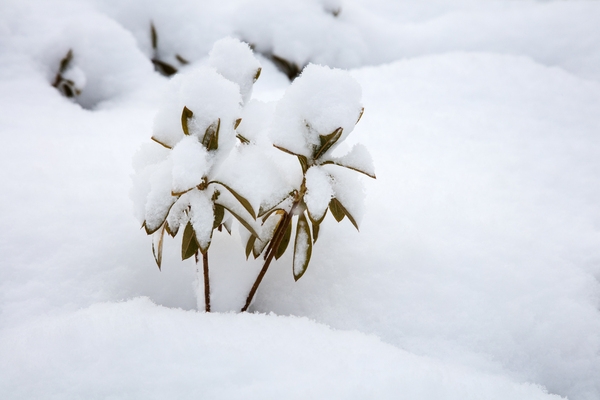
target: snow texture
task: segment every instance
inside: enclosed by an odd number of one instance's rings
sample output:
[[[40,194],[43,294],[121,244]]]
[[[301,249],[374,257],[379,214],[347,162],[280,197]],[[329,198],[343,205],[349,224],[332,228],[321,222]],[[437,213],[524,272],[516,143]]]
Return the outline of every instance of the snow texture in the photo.
[[[321,220],[327,209],[334,194],[333,192],[331,178],[321,167],[315,166],[309,168],[305,176],[307,192],[304,197],[304,200],[308,209],[311,218],[317,221]]]
[[[0,399],[157,398],[277,398],[544,399],[597,400],[600,396],[600,121],[600,3],[592,1],[421,1],[359,0],[298,2],[255,0],[215,1],[7,0],[0,2],[0,208]],[[180,114],[187,101],[227,112],[195,116],[194,136],[217,117],[223,120],[223,148],[232,150],[210,171],[248,196],[255,208],[274,177],[278,189],[298,187],[302,177],[297,159],[271,147],[268,128],[285,120],[274,121],[275,103],[305,78],[290,83],[272,61],[273,53],[301,66],[308,62],[347,69],[362,89],[353,117],[365,106],[361,122],[327,159],[370,165],[352,146],[362,142],[373,156],[377,181],[334,164],[320,167],[332,176],[333,193],[357,218],[361,211],[352,201],[366,200],[359,234],[349,222],[324,218],[307,273],[296,283],[293,278],[291,250],[271,265],[248,314],[228,313],[239,310],[262,264],[262,259],[245,261],[243,236],[215,231],[210,252],[212,315],[195,311],[203,295],[193,259],[181,262],[180,238],[165,237],[162,271],[155,267],[150,238],[139,228],[147,215],[159,217],[167,206],[173,182],[171,150],[148,139],[158,133],[172,149],[184,137]],[[263,70],[244,109],[238,84],[220,76],[208,61],[212,44],[225,37],[235,37],[254,45]],[[72,67],[82,70],[86,86],[73,102],[50,86],[68,49],[73,51]],[[158,55],[181,70],[171,80],[157,74],[151,62],[150,20],[158,32]],[[188,194],[172,206],[169,222],[187,224]],[[242,146],[235,137],[234,121],[243,116],[239,129],[252,143]],[[228,169],[227,165],[255,165],[260,154],[267,154],[260,167]],[[200,68],[216,79],[208,81],[193,77]],[[219,95],[194,95],[201,86]],[[177,64],[176,53],[191,61],[187,66]],[[171,109],[153,123],[155,114],[170,105]],[[210,213],[196,216],[207,227]]]
[[[253,85],[260,73],[261,66],[248,45],[236,39],[228,37],[220,40],[215,43],[209,55],[209,62],[222,76],[235,83],[239,86],[244,104],[250,99]]]
[[[345,71],[312,64],[304,69],[300,77],[290,85],[282,99],[278,102],[270,133],[273,143],[294,153],[299,154],[312,158],[314,147],[320,144],[319,135],[329,135],[340,127],[344,130],[338,143],[344,140],[354,128],[361,111],[361,89],[357,82]]]

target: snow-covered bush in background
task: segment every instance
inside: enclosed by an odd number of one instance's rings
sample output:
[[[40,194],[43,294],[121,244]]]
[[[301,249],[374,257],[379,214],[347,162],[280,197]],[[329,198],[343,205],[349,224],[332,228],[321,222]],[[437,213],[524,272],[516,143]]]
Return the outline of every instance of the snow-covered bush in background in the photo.
[[[61,61],[58,71],[52,84],[52,86],[58,89],[65,97],[74,98],[80,94],[85,84],[85,76],[82,70],[78,67],[72,64],[73,58],[73,53],[70,49]]]
[[[247,310],[259,285],[273,258],[278,259],[285,253],[292,235],[292,219],[297,217],[294,242],[293,273],[296,281],[305,273],[311,257],[313,243],[318,239],[319,227],[329,209],[338,222],[347,216],[358,230],[358,225],[347,204],[354,204],[352,182],[335,172],[335,166],[348,168],[375,178],[371,157],[363,146],[357,145],[344,157],[333,157],[332,152],[349,134],[363,113],[360,85],[347,72],[310,64],[274,108],[250,101],[253,83],[260,77],[261,66],[247,45],[231,37],[216,42],[209,56],[208,66],[201,66],[178,75],[173,80],[163,106],[156,116],[152,139],[164,149],[145,147],[140,156],[137,192],[139,215],[147,234],[153,236],[152,248],[157,264],[161,267],[164,232],[174,237],[183,227],[182,260],[203,254],[205,310],[210,312],[210,295],[208,253],[214,230],[224,227],[231,233],[231,216],[235,217],[249,233],[246,249],[246,258],[252,253],[256,259],[265,251],[265,262],[248,296],[242,311]],[[244,186],[244,176],[262,173],[257,165],[237,166],[247,171],[237,180],[243,191],[219,178],[226,159],[243,156],[243,151],[231,152],[238,138],[239,147],[245,147],[258,158],[264,153],[278,149],[295,156],[299,159],[301,175],[290,188],[278,181],[269,182],[269,193]],[[255,144],[264,129],[269,130],[273,146],[262,147]],[[245,193],[260,205],[261,230],[254,226],[255,212]],[[271,127],[256,122],[270,111],[274,113],[266,118],[272,120]],[[251,122],[241,127],[242,115]]]

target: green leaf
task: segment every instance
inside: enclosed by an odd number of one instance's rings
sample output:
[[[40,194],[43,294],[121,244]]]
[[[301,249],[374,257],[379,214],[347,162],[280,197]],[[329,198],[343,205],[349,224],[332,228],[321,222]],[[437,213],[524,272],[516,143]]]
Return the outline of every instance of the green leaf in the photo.
[[[256,219],[256,215],[250,203],[246,198],[242,196],[229,186],[219,181],[212,181],[208,183],[210,184],[211,183],[218,184],[222,186],[228,190],[253,218],[254,219]]]
[[[286,228],[283,238],[278,247],[275,256],[276,259],[279,259],[285,252],[286,251],[290,241],[291,237],[292,228],[292,224],[290,223],[289,223]],[[286,217],[284,217],[281,223],[285,223]]]
[[[155,244],[155,239],[153,236],[152,247],[152,251],[159,270],[161,269],[162,255],[163,246],[165,229],[166,227],[166,223],[164,223],[160,232],[157,232],[158,236],[158,239]]]
[[[181,120],[182,128],[185,135],[189,135],[189,129],[188,124],[189,120],[193,117],[193,112],[185,106],[184,107],[182,111],[181,118]]]
[[[294,278],[296,281],[302,277],[306,270],[310,261],[312,250],[312,242],[310,230],[308,224],[308,222],[304,213],[299,216],[296,228],[296,234],[294,246],[293,269]]]
[[[245,251],[246,259],[248,259],[251,252],[253,251],[253,247],[257,237],[253,235],[251,235],[248,240]]]
[[[339,223],[346,215],[350,221],[355,227],[357,231],[359,230],[357,222],[354,218],[342,204],[340,201],[334,198],[330,201],[329,208],[336,219]]]
[[[197,253],[199,248],[195,233],[193,229],[192,224],[188,222],[184,230],[182,242],[182,260],[185,260],[191,257]]]
[[[206,129],[205,134],[202,140],[202,143],[208,151],[217,150],[218,148],[219,133],[220,127],[220,118],[215,122],[213,123]]]
[[[162,74],[163,75],[169,77],[177,73],[177,69],[171,65],[155,58],[154,58],[150,60],[154,65],[155,66],[155,70]]]
[[[157,41],[158,43],[157,33],[154,25],[152,21],[151,23],[151,37],[152,47],[155,51],[157,48]]]
[[[224,212],[225,210],[223,206],[219,204],[214,204],[214,215],[213,230],[219,227],[222,223],[224,216]]]
[[[324,154],[338,141],[342,134],[343,130],[340,126],[330,134],[326,135],[319,135],[320,142],[320,146],[316,150],[314,156],[315,161],[319,157]]]

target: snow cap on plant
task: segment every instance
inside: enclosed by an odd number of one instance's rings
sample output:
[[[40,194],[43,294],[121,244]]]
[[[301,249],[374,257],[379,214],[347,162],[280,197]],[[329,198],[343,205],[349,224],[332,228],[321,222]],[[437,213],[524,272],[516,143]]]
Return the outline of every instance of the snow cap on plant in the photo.
[[[241,93],[244,105],[251,97],[253,85],[259,77],[261,72],[261,65],[254,55],[249,45],[231,37],[226,37],[215,42],[209,56],[209,64],[217,70],[222,76],[238,85]]]
[[[323,156],[325,152],[329,152],[348,136],[361,116],[363,108],[361,102],[361,86],[346,71],[310,64],[303,71],[299,78],[295,80],[287,90],[277,106],[270,134],[272,140],[274,144],[295,154],[299,154],[309,158],[317,158]],[[323,152],[316,154],[315,150],[321,146],[321,136],[333,133],[337,129],[341,129],[340,136]]]
[[[255,232],[247,220],[254,219],[255,214],[248,201],[229,186],[215,179],[218,166],[228,155],[235,144],[235,129],[239,123],[242,108],[241,97],[238,85],[225,78],[211,67],[200,67],[175,76],[171,82],[165,103],[156,116],[152,139],[169,150],[163,160],[147,168],[151,173],[149,177],[150,183],[144,209],[144,227],[147,233],[153,235],[153,250],[157,264],[161,264],[163,238],[165,231],[174,237],[181,226],[185,226],[182,243],[182,258],[186,259],[199,252],[206,254],[210,245],[213,231],[224,226],[230,231],[227,215],[235,217],[250,231]]]
[[[187,134],[198,137],[204,134],[209,127],[218,123],[220,124],[218,141],[219,153],[225,154],[235,145],[234,127],[241,114],[241,107],[242,101],[239,88],[237,84],[225,78],[212,67],[201,66],[181,73],[172,78],[169,89],[165,96],[162,106],[155,118],[152,139],[168,148],[172,148]],[[188,132],[182,129],[182,111],[185,107],[188,111],[186,115]]]
[[[338,222],[347,217],[358,230],[358,223],[346,206],[355,199],[347,199],[348,181],[331,168],[343,167],[375,178],[372,159],[364,147],[358,144],[344,157],[332,157],[332,150],[347,137],[362,116],[361,91],[359,84],[345,71],[310,64],[288,89],[277,106],[270,132],[274,147],[298,158],[302,173],[301,184],[274,206],[260,210],[258,215],[264,222],[263,237],[251,236],[246,245],[246,255],[253,254],[256,259],[265,250],[265,263],[247,299],[243,311],[249,307],[255,292],[273,257],[277,259],[284,254],[291,240],[292,220],[297,217],[294,242],[293,273],[295,280],[301,279],[307,268],[312,254],[312,247],[318,238],[320,225],[329,209]]]

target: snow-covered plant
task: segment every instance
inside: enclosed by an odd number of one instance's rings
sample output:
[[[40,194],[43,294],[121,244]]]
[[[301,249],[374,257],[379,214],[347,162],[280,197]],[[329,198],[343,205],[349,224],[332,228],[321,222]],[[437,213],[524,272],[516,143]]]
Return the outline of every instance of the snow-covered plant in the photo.
[[[293,261],[294,280],[300,279],[306,271],[310,261],[313,243],[317,241],[320,226],[329,209],[338,222],[347,217],[358,230],[358,223],[344,204],[353,188],[347,188],[343,178],[328,166],[344,167],[375,178],[372,160],[364,145],[355,145],[349,153],[341,157],[333,157],[332,152],[348,135],[362,116],[361,89],[359,84],[346,72],[312,64],[305,68],[300,77],[295,80],[278,103],[270,133],[275,148],[298,158],[302,176],[297,187],[274,205],[258,210],[264,224],[263,237],[252,235],[247,242],[246,255],[253,253],[255,258],[265,251],[265,262],[248,296],[242,311],[247,310],[273,258],[277,259],[283,255],[291,240],[293,219],[296,218]]]
[[[168,150],[162,153],[150,150],[143,156],[146,160],[141,173],[141,182],[147,182],[145,195],[141,200],[144,205],[143,216],[146,233],[153,236],[153,252],[157,265],[161,267],[163,241],[165,232],[174,237],[183,228],[181,255],[184,260],[195,255],[198,263],[199,252],[203,259],[205,310],[210,312],[210,290],[208,264],[208,252],[214,231],[223,227],[230,232],[232,216],[253,234],[257,234],[249,221],[256,218],[254,210],[246,198],[239,194],[235,189],[218,179],[220,166],[228,156],[236,141],[235,130],[241,121],[240,117],[245,97],[249,96],[252,84],[259,74],[260,66],[247,45],[233,39],[224,39],[216,44],[211,55],[210,63],[212,67],[200,67],[177,76],[173,80],[164,105],[156,116],[152,139]],[[223,51],[238,60],[237,67],[232,69],[220,61]]]
[[[208,65],[189,70],[173,78],[170,91],[155,120],[152,139],[162,145],[162,149],[147,151],[140,175],[147,184],[140,201],[143,205],[143,225],[149,235],[153,235],[153,253],[160,269],[164,232],[174,237],[183,229],[181,254],[183,260],[202,253],[204,281],[205,309],[210,311],[210,290],[208,264],[208,252],[214,231],[224,228],[230,232],[232,218],[236,218],[249,233],[245,254],[257,258],[264,253],[264,264],[248,296],[242,311],[247,310],[272,260],[280,258],[286,251],[291,240],[294,225],[293,276],[296,281],[306,272],[311,258],[313,244],[317,241],[321,224],[329,210],[338,222],[347,217],[358,230],[358,224],[353,212],[357,189],[340,167],[356,171],[375,178],[372,160],[363,145],[356,145],[344,156],[334,157],[334,149],[345,140],[362,116],[361,87],[346,71],[311,64],[306,67],[274,107],[250,99],[253,85],[260,74],[260,65],[248,46],[231,37],[217,41],[209,56]],[[296,175],[284,181],[266,172],[257,159],[271,157],[266,153],[280,151],[294,156],[300,164]],[[234,185],[229,184],[227,166],[235,166]],[[260,208],[257,216],[249,200],[239,193],[248,194]],[[261,217],[262,229],[255,229],[254,220]],[[265,130],[269,133],[270,142],[266,139]]]
[[[82,93],[81,91],[85,85],[85,77],[82,70],[73,64],[73,51],[70,49],[60,62],[59,69],[55,76],[52,86],[56,88],[67,98],[74,98]]]
[[[151,21],[150,29],[152,48],[153,56],[152,54],[151,61],[154,66],[156,71],[167,77],[171,76],[177,73],[178,69],[171,64],[161,59],[159,52],[158,45],[158,35],[155,26]],[[178,54],[175,54],[175,59],[182,65],[187,65],[189,62],[184,58]]]

